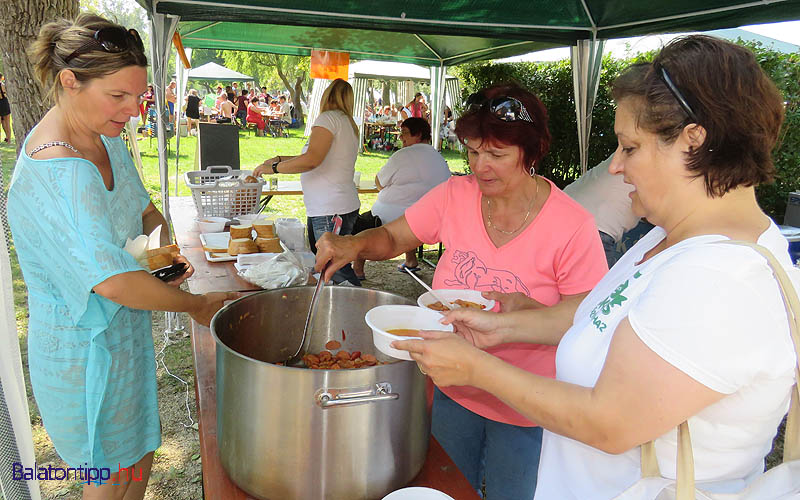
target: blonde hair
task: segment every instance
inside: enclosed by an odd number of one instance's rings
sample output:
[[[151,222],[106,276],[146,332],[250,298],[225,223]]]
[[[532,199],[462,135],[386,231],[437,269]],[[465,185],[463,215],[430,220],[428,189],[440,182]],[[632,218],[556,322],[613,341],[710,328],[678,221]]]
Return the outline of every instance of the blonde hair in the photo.
[[[34,67],[34,73],[47,99],[57,104],[62,89],[59,77],[61,70],[70,69],[80,83],[111,74],[131,65],[147,67],[147,57],[136,46],[119,53],[109,53],[99,47],[89,47],[82,51],[67,64],[65,60],[75,51],[80,49],[93,38],[96,31],[103,28],[124,28],[99,16],[91,14],[81,14],[73,20],[63,19],[48,23],[42,26],[36,39],[28,50],[28,55]]]
[[[354,93],[350,84],[346,81],[342,79],[335,79],[324,92],[321,99],[320,113],[333,110],[340,110],[347,116],[356,137],[358,136],[358,127],[353,119],[354,105]]]

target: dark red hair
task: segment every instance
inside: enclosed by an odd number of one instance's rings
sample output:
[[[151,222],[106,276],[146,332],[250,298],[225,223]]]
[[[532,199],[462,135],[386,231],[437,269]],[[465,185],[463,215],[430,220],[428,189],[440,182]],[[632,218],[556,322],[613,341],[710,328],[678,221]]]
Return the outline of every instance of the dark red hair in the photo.
[[[478,138],[491,144],[518,146],[522,151],[522,159],[525,170],[529,168],[540,161],[548,152],[551,140],[551,136],[547,125],[548,121],[546,108],[538,97],[517,84],[513,83],[490,86],[481,92],[487,100],[501,96],[506,96],[515,98],[523,104],[534,123],[522,120],[507,122],[501,120],[491,114],[487,108],[483,107],[478,111],[465,113],[456,121],[455,134],[464,145],[467,138]]]

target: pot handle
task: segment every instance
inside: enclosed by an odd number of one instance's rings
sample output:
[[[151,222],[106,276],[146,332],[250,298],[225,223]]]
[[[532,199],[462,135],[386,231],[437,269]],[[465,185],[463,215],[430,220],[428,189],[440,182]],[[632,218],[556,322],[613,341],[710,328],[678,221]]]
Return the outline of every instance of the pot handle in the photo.
[[[329,390],[322,389],[318,391],[315,397],[317,405],[324,409],[383,401],[394,400],[399,399],[400,394],[391,392],[391,385],[387,382],[382,382],[374,385],[374,387],[356,391],[347,392],[344,390],[329,389]]]

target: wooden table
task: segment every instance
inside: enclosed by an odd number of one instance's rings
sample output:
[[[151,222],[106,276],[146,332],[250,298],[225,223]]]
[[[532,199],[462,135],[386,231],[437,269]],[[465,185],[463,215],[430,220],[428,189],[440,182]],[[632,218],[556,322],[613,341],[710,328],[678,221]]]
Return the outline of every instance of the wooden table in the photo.
[[[204,497],[210,500],[255,500],[235,485],[224,470],[219,458],[217,437],[216,372],[215,343],[209,329],[192,321],[192,345],[194,365],[196,401],[199,425],[200,449],[202,464]],[[187,282],[192,293],[204,293],[210,291],[252,291],[259,288],[237,277],[231,262],[212,263],[205,260],[194,220],[196,213],[191,197],[170,198],[171,215],[177,241],[182,252],[195,268],[195,273]],[[479,500],[477,494],[437,441],[431,436],[425,464],[419,474],[409,485],[430,487],[446,493],[457,500]]]
[[[291,181],[278,179],[276,188],[272,189],[269,183],[272,177],[267,177],[267,182],[262,191],[262,198],[260,205],[262,210],[271,200],[275,196],[294,196],[303,194],[302,186],[300,181]],[[378,193],[378,190],[373,179],[361,179],[357,190],[359,194],[371,194]]]
[[[368,148],[372,149],[369,143],[372,138],[377,135],[379,138],[381,143],[385,146],[387,142],[395,143],[397,138],[401,133],[397,131],[396,124],[381,122],[365,122],[364,145],[364,149]],[[394,136],[390,139],[387,139],[387,134]]]

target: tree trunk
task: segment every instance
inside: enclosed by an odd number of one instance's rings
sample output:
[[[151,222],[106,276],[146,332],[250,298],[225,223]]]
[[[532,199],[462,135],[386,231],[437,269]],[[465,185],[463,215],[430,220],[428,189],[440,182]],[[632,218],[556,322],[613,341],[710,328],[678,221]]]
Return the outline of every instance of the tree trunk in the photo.
[[[304,115],[302,103],[305,99],[303,91],[303,87],[304,77],[297,77],[294,87],[288,87],[292,95],[295,112],[295,118],[301,127],[305,124],[304,119]]]
[[[284,71],[282,61],[279,55],[272,54],[272,61],[278,75],[284,85],[290,92],[295,110],[295,118],[300,126],[304,125],[301,100],[302,96],[302,86],[303,78],[298,77],[294,86],[290,84],[288,77]]]
[[[78,16],[79,6],[78,0],[1,0],[0,5],[0,19],[4,19],[0,26],[0,45],[8,95],[12,110],[13,131],[18,153],[27,135],[51,105],[44,100],[44,92],[35,80],[33,68],[25,52],[35,39],[41,26],[47,22],[63,17],[72,18]]]
[[[383,106],[391,105],[390,92],[390,81],[382,81],[382,102]]]

